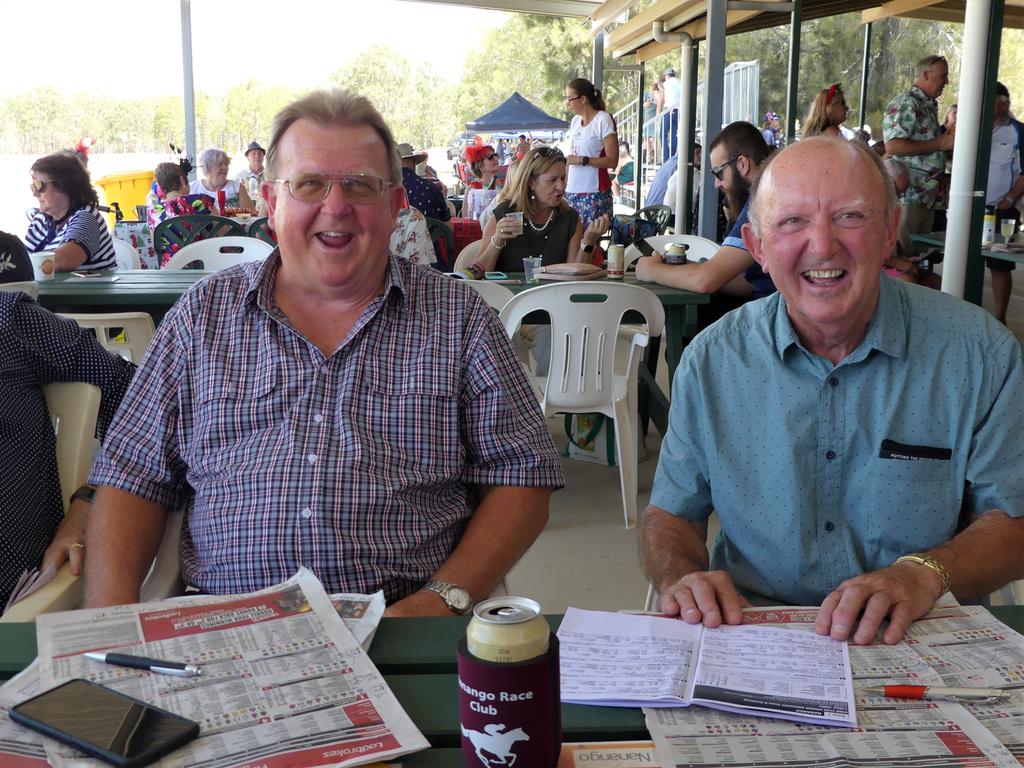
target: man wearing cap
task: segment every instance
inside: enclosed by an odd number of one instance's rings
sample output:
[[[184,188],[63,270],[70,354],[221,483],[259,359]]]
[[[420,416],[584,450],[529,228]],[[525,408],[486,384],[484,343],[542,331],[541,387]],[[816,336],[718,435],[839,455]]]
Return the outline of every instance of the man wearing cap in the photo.
[[[764,139],[769,148],[774,148],[778,146],[778,136],[780,128],[780,116],[775,111],[770,111],[764,114],[763,122],[765,126],[762,133]]]
[[[246,158],[249,164],[248,168],[239,173],[236,177],[237,181],[248,189],[247,185],[250,178],[255,178],[259,181],[263,181],[265,149],[256,141],[252,141],[249,145],[245,153]]]
[[[678,111],[681,101],[681,82],[677,79],[675,70],[671,68],[665,72],[663,88],[665,94],[664,103],[663,130],[663,162],[675,155],[677,148],[678,120]]]
[[[402,182],[410,205],[416,208],[425,216],[442,221],[448,221],[451,216],[441,185],[435,180],[425,179],[417,175],[415,169],[417,165],[427,159],[427,152],[415,150],[410,143],[400,143],[398,147],[402,168]]]

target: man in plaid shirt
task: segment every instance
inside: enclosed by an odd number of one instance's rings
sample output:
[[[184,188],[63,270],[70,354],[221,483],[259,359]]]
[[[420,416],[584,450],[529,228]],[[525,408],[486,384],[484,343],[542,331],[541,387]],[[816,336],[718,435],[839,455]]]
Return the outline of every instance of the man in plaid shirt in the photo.
[[[165,316],[111,430],[91,479],[99,486],[87,536],[86,601],[90,606],[134,602],[162,535],[166,511],[184,505],[186,518],[181,554],[185,582],[209,594],[251,591],[282,581],[303,565],[317,574],[329,591],[385,592],[391,615],[462,613],[490,593],[543,528],[551,491],[564,483],[548,428],[500,322],[476,292],[440,273],[389,256],[388,243],[403,196],[400,166],[391,132],[368,100],[345,91],[316,92],[283,109],[274,120],[262,190],[280,247],[264,261],[233,267],[201,281]]]

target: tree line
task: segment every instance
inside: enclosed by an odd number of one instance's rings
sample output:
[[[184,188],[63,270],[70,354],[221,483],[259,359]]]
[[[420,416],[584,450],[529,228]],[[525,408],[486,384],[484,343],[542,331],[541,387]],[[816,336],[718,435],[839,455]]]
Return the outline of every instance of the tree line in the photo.
[[[468,58],[459,83],[448,82],[433,67],[412,62],[390,47],[377,45],[328,77],[329,84],[353,88],[371,99],[391,125],[397,139],[422,147],[446,145],[471,120],[495,107],[516,91],[552,115],[570,118],[564,99],[564,86],[576,76],[589,76],[592,44],[588,21],[513,14],[504,25],[483,35]],[[865,122],[879,132],[885,103],[910,85],[914,61],[930,52],[948,56],[951,80],[942,101],[949,105],[956,99],[963,26],[893,18],[874,24],[866,121],[858,115],[863,28],[856,13],[807,22],[803,25],[798,110],[801,121],[817,90],[841,81],[851,108],[850,128]],[[93,136],[101,152],[167,152],[169,144],[184,145],[184,117],[181,97],[113,98],[92,94],[65,95],[49,85],[0,99],[0,154],[41,154],[72,146],[84,135]],[[241,151],[252,140],[266,141],[273,113],[307,89],[262,86],[253,80],[231,88],[226,94],[195,93],[197,147],[219,146],[231,153]],[[789,27],[776,27],[727,37],[727,62],[759,59],[761,111],[785,112]],[[1015,85],[1024,87],[1024,56],[1021,52],[1021,31],[1004,31],[1001,76],[1013,95]],[[630,72],[608,72],[603,90],[611,112],[626,106],[636,96],[637,74]],[[678,68],[678,56],[666,54],[647,63],[648,82],[672,65]]]

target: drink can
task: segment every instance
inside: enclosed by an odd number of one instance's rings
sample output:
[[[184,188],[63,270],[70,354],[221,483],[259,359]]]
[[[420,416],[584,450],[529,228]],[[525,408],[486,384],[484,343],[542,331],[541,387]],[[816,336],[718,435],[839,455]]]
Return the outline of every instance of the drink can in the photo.
[[[608,250],[608,266],[607,270],[609,278],[615,278],[620,279],[624,277],[625,268],[624,257],[624,246],[620,244],[611,244]]]
[[[687,256],[688,246],[684,243],[671,243],[667,246],[664,258],[664,263],[674,265],[687,263]]]
[[[548,649],[550,633],[549,625],[541,614],[541,607],[536,601],[523,597],[498,597],[483,601],[474,608],[474,614],[467,629],[467,648],[475,658],[496,663],[511,663],[524,661],[544,655]]]

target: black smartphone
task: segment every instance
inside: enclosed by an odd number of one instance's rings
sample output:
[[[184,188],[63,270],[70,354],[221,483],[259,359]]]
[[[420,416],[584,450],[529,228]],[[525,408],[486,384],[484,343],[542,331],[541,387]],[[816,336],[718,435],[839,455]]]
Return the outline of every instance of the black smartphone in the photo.
[[[83,679],[74,679],[11,708],[9,714],[11,720],[114,765],[129,768],[148,765],[162,756],[195,739],[199,734],[199,725],[195,722]]]

